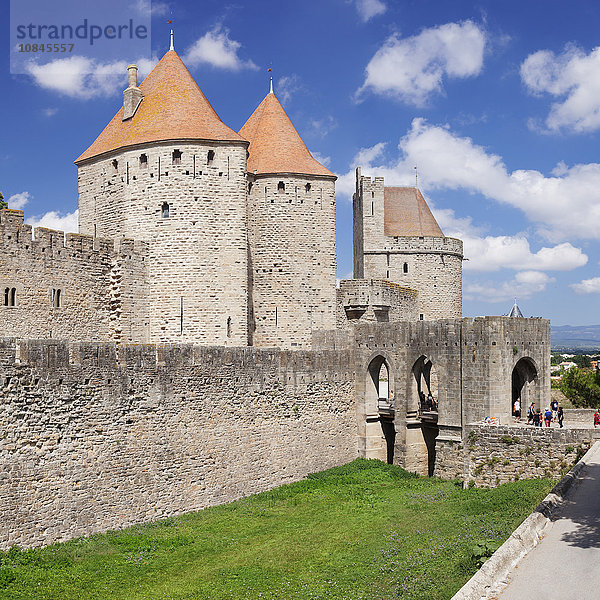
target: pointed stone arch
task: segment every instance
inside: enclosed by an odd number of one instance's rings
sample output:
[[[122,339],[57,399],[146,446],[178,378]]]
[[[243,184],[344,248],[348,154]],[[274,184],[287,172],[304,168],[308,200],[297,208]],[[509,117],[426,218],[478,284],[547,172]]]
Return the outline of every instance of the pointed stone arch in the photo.
[[[512,391],[511,395],[510,414],[514,416],[514,403],[518,399],[521,405],[521,415],[526,414],[527,408],[532,401],[536,403],[536,408],[543,410],[545,407],[540,406],[541,397],[540,394],[539,371],[535,362],[531,357],[523,357],[517,361],[512,370],[511,379],[511,387]]]

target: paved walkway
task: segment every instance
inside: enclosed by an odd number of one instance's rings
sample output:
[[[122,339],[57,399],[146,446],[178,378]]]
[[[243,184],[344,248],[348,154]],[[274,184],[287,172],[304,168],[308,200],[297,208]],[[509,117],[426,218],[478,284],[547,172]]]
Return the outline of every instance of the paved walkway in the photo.
[[[566,499],[553,516],[553,521],[546,529],[542,540],[518,565],[510,574],[508,585],[498,597],[498,600],[590,600],[600,598],[600,452],[595,452],[588,464],[581,472],[578,480],[568,494]]]

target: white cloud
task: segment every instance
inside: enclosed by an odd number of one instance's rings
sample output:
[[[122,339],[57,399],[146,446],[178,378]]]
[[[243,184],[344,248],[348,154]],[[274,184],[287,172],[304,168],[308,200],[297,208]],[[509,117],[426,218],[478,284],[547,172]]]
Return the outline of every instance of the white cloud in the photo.
[[[482,69],[486,37],[484,31],[473,22],[469,20],[459,23],[449,23],[433,28],[426,29],[416,36],[402,39],[396,34],[390,36],[369,62],[366,68],[366,79],[357,93],[358,98],[367,91],[394,97],[406,103],[422,107],[434,93],[442,93],[443,78],[464,78],[478,75]]]
[[[363,22],[367,22],[372,18],[386,12],[387,8],[386,4],[381,0],[355,0],[356,9]]]
[[[431,126],[422,119],[414,119],[410,131],[399,142],[400,156],[394,161],[386,163],[382,157],[383,143],[361,151],[359,157],[365,162],[352,162],[364,167],[365,174],[384,176],[388,185],[414,185],[414,164],[419,166],[419,186],[426,190],[443,189],[466,190],[512,206],[522,211],[537,227],[537,233],[554,243],[571,239],[600,239],[600,164],[593,163],[568,166],[561,162],[549,177],[535,170],[517,170],[509,172],[500,156],[488,152],[469,138],[456,136],[447,127]],[[350,193],[354,186],[354,175],[352,171],[340,177],[342,193]]]
[[[600,277],[594,277],[596,278],[586,279],[581,281],[580,283],[572,284],[570,286],[576,293],[581,294],[585,294],[600,293]]]
[[[496,271],[505,268],[521,271],[525,270],[548,271],[569,271],[585,265],[588,261],[588,256],[568,242],[559,244],[553,247],[544,247],[532,253],[529,242],[524,234],[495,236],[483,235],[483,228],[473,226],[471,217],[457,218],[451,209],[437,210],[429,199],[429,204],[439,225],[447,236],[462,239],[464,246],[464,255],[468,260],[463,263],[464,271]]]
[[[228,29],[219,24],[197,40],[189,47],[183,58],[184,62],[192,67],[201,64],[208,64],[214,67],[235,71],[237,71],[247,68],[255,70],[258,69],[257,65],[250,60],[243,61],[238,55],[238,52],[241,47],[241,43],[230,38]]]
[[[78,56],[74,56],[63,59],[59,59],[43,64],[33,62],[28,65],[28,71],[37,85],[45,89],[73,98],[86,100],[100,96],[110,96],[119,92],[127,86],[127,62],[121,61],[110,63],[102,63],[86,57]],[[156,63],[156,59],[149,60],[142,58],[135,63],[139,66],[138,80],[147,75]]]
[[[57,114],[58,110],[57,108],[53,108],[49,107],[42,110],[42,113],[47,117],[51,117]]]
[[[522,63],[520,72],[522,80],[530,92],[536,95],[547,93],[562,100],[554,103],[545,121],[546,127],[553,132],[564,128],[579,132],[595,131],[600,128],[600,68],[600,47],[595,48],[588,54],[570,44],[559,56],[549,50],[542,50],[532,54]]]
[[[59,230],[67,233],[78,231],[78,210],[71,213],[63,214],[55,211],[51,211],[41,215],[31,217],[25,221],[34,227],[42,227]]]
[[[297,74],[293,74],[288,76],[284,76],[274,83],[274,91],[277,97],[281,102],[283,104],[287,104],[295,93],[302,89],[301,81]]]
[[[31,198],[31,194],[28,192],[23,192],[12,195],[6,201],[10,209],[22,210]]]
[[[165,15],[169,13],[169,6],[167,3],[156,0],[136,0],[133,5],[133,6],[141,15],[148,16],[152,15],[157,16]]]
[[[315,119],[311,120],[310,124],[311,128],[310,133],[318,137],[323,138],[336,128],[338,124],[334,117],[330,115],[326,116],[321,119]]]
[[[493,282],[475,283],[467,283],[464,287],[464,300],[477,300],[491,302],[506,302],[516,297],[520,299],[528,299],[533,295],[544,291],[549,283],[555,281],[555,279],[542,272],[536,271],[522,271],[515,274],[514,279],[497,284]]]
[[[329,167],[331,162],[331,157],[329,156],[324,156],[320,153],[311,151],[311,154],[318,162],[327,167]]]

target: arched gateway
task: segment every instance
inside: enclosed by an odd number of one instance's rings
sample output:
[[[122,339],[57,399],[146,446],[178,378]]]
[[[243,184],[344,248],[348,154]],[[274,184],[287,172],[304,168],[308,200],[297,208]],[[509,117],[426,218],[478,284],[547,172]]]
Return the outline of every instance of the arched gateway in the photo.
[[[540,406],[539,393],[537,393],[538,377],[538,372],[534,361],[528,357],[524,357],[519,360],[514,367],[512,373],[512,383],[511,406],[510,405],[511,414],[514,414],[514,409],[515,401],[519,399],[522,414],[526,414],[527,408],[532,401],[536,403],[536,409],[543,409],[546,407]]]

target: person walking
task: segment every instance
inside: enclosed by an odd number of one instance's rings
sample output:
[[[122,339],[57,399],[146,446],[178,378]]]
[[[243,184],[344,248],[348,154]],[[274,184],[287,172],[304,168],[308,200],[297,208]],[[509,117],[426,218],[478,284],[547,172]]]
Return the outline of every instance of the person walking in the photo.
[[[514,403],[513,410],[513,414],[517,422],[519,422],[521,417],[521,405],[519,399],[517,398]]]
[[[535,403],[533,402],[532,401],[528,408],[527,419],[527,424],[532,424],[533,422],[535,411]]]
[[[558,406],[557,414],[557,418],[559,425],[560,428],[563,428],[563,425],[564,415],[562,406]]]
[[[551,403],[551,410],[553,414],[553,418],[555,421],[557,417],[558,405],[558,401],[556,400],[552,400]]]
[[[594,415],[594,426],[596,429],[599,425],[600,427],[600,409],[597,409]]]
[[[545,424],[546,427],[550,427],[551,422],[552,418],[552,411],[549,409],[551,408],[547,408],[544,414],[544,418]]]
[[[533,419],[533,423],[534,427],[540,427],[541,425],[541,416],[542,418],[539,408],[538,410],[534,412]]]

